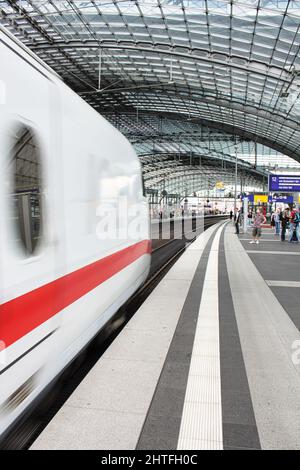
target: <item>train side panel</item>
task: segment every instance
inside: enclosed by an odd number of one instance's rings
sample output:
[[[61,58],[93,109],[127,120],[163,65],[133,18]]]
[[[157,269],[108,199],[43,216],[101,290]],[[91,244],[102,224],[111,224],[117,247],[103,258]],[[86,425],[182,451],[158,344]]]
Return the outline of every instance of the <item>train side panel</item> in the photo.
[[[54,308],[55,296],[45,296],[43,303],[39,297],[40,304],[32,298],[24,297],[29,292],[37,292],[39,288],[54,281],[63,269],[63,262],[58,255],[57,243],[60,233],[57,223],[59,208],[56,197],[55,182],[57,178],[56,170],[59,166],[58,157],[54,151],[55,133],[51,110],[51,99],[55,84],[31,64],[32,60],[25,60],[22,54],[13,52],[14,44],[5,38],[5,44],[0,42],[0,62],[6,66],[1,68],[1,80],[5,90],[4,99],[0,107],[0,171],[3,182],[0,189],[1,239],[1,269],[2,275],[0,317],[0,337],[5,345],[5,362],[1,365],[0,378],[0,433],[20,412],[27,404],[33,391],[38,388],[40,371],[45,367],[49,357],[49,350],[55,351],[55,334],[61,323],[59,316],[49,316],[48,311]],[[42,174],[43,196],[42,207],[43,229],[39,247],[33,254],[25,253],[21,245],[14,208],[15,199],[19,199],[20,194],[14,187],[15,171],[12,165],[12,152],[15,147],[20,129],[29,129],[34,138],[40,157],[40,165]],[[17,168],[19,173],[25,172],[28,164],[24,156],[24,167]],[[25,393],[25,401],[21,401],[22,393]]]
[[[150,262],[149,249],[148,207],[143,197],[139,162],[132,148],[126,139],[58,79],[38,64],[14,43],[5,37],[6,46],[0,41],[0,61],[6,65],[1,70],[0,80],[5,84],[5,100],[0,105],[0,215],[2,222],[0,226],[0,339],[6,348],[1,357],[6,362],[0,365],[0,435],[20,415],[45,387],[87,343],[147,277]],[[43,191],[42,210],[43,229],[37,250],[30,255],[22,253],[11,198],[13,179],[11,165],[11,151],[16,138],[16,131],[23,126],[33,133],[40,153]],[[117,232],[105,238],[105,218],[115,221]],[[18,188],[13,200],[29,196]],[[145,230],[136,230],[139,225]]]
[[[84,296],[65,308],[63,314],[63,324],[60,334],[65,345],[70,345],[64,354],[68,357],[72,348],[78,349],[82,343],[84,334],[88,337],[95,334],[111,316],[113,312],[131,295],[146,278],[149,270],[150,259],[148,247],[149,236],[147,204],[143,196],[140,165],[137,157],[128,141],[113,127],[66,87],[61,87],[60,91],[63,117],[62,148],[64,167],[64,211],[66,215],[65,226],[65,251],[66,273],[79,273],[79,279],[75,280],[75,285],[67,288],[75,289],[81,278],[80,270],[85,267],[89,268],[104,259],[92,274],[84,273],[86,282],[95,275],[101,277],[102,282]],[[135,259],[134,249],[141,244],[145,254]],[[120,269],[115,270],[112,255],[116,254]],[[142,230],[133,230],[138,222]]]

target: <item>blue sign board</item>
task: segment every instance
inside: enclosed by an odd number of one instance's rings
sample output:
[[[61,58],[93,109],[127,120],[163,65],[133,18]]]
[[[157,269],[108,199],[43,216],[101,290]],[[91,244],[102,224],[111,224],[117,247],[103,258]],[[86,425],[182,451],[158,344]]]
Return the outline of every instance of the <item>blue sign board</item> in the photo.
[[[269,195],[268,198],[268,203],[270,204],[274,202],[274,203],[278,203],[291,204],[294,202],[294,197],[290,195],[279,194],[277,195],[272,195],[274,196]],[[248,202],[253,203],[254,203],[254,195],[253,193],[248,195],[247,196],[243,196],[242,199],[244,199],[246,197],[248,198]]]
[[[295,201],[294,200],[293,196],[285,195],[277,195],[279,196],[274,195],[272,196],[268,196],[268,202],[270,203],[274,202],[275,203],[280,203],[291,204]]]
[[[269,175],[269,191],[290,192],[300,192],[300,175]]]

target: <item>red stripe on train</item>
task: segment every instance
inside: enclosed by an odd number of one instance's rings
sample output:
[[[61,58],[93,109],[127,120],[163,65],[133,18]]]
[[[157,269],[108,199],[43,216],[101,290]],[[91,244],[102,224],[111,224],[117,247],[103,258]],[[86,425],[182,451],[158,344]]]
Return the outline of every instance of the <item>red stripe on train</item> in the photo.
[[[0,340],[5,344],[6,348],[33,330],[71,304],[94,289],[145,254],[151,254],[151,241],[145,240],[115,253],[89,265],[23,295],[0,306]]]

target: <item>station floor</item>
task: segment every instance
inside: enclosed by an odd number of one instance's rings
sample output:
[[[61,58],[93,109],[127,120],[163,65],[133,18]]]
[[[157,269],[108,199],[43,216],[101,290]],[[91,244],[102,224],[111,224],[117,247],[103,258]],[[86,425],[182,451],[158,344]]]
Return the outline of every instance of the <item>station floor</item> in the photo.
[[[233,227],[229,222],[220,222],[203,233],[184,253],[152,293],[33,445],[31,449],[95,449],[104,450],[127,449],[159,450],[244,449],[300,449],[300,292],[299,245],[279,241],[270,229],[265,229],[259,245],[250,245],[250,234],[235,235]]]

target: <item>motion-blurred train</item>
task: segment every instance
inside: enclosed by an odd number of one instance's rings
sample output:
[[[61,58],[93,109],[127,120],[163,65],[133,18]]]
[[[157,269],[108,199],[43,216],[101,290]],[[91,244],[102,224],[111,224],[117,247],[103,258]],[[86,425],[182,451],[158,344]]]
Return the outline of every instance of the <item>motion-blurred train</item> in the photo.
[[[16,420],[22,416],[29,406],[76,356],[110,319],[119,308],[145,280],[149,271],[151,252],[148,206],[144,196],[140,163],[130,143],[112,126],[75,93],[45,64],[7,31],[1,27],[0,32],[0,306],[0,439]],[[103,236],[104,219],[115,233]]]

